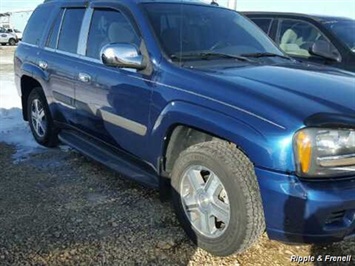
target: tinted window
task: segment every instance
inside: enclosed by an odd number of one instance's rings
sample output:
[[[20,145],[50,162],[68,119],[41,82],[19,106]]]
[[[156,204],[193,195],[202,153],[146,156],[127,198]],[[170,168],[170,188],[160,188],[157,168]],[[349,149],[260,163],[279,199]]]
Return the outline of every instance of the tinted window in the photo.
[[[152,25],[159,40],[167,55],[173,59],[180,55],[194,54],[211,51],[210,52],[230,54],[235,55],[264,52],[280,54],[280,52],[258,27],[236,12],[231,10],[209,6],[181,4],[154,4],[144,4]]]
[[[341,42],[342,42],[350,48],[353,53],[355,53],[355,20],[343,20],[335,21],[337,20],[332,20],[330,21],[324,21],[323,24],[337,36]]]
[[[321,41],[328,42],[332,49],[336,54],[336,49],[318,29],[311,24],[303,21],[295,20],[281,20],[279,28],[279,35],[278,37],[281,49],[285,51],[287,54],[305,57],[310,57],[311,55],[309,51],[313,44],[317,41]]]
[[[38,45],[47,24],[48,18],[50,17],[53,10],[53,6],[48,5],[45,5],[38,7],[33,13],[28,23],[24,32],[23,38],[23,42]]]
[[[52,48],[56,48],[57,45],[58,35],[59,30],[63,15],[63,11],[62,9],[58,15],[57,15],[56,19],[53,24],[50,31],[49,38],[48,38],[46,46]]]
[[[135,44],[138,48],[140,40],[129,21],[125,17],[122,13],[113,10],[107,9],[98,9],[94,11],[88,38],[88,42],[86,55],[93,58],[100,58],[100,52],[103,46],[110,43],[130,43]]]
[[[270,27],[271,25],[272,19],[256,18],[252,18],[252,21],[266,33],[269,34]]]
[[[72,53],[76,53],[77,51],[78,44],[81,26],[85,11],[85,9],[77,8],[75,9],[66,9],[64,16],[58,44],[58,49],[64,51]]]

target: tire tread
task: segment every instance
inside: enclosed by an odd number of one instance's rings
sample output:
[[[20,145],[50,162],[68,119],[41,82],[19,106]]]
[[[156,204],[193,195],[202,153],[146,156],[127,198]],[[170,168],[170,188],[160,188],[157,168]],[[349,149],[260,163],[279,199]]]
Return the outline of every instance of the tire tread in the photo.
[[[212,140],[212,141],[200,143],[192,146],[188,148],[180,154],[177,163],[185,156],[192,153],[207,154],[212,157],[221,161],[219,162],[227,168],[232,175],[236,177],[238,184],[241,188],[243,195],[246,200],[247,222],[243,240],[241,244],[237,247],[232,245],[233,239],[230,239],[231,243],[227,243],[211,253],[221,256],[226,256],[235,253],[241,253],[257,241],[265,229],[265,223],[261,197],[259,188],[253,165],[247,156],[240,150],[236,146],[225,141],[217,140]]]

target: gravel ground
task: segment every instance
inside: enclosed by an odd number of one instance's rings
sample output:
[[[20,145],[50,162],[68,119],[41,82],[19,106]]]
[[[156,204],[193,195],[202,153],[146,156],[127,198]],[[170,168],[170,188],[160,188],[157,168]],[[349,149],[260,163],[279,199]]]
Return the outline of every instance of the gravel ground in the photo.
[[[355,257],[355,240],[338,243],[326,246],[291,246],[268,240],[265,234],[260,241],[245,253],[225,258],[214,257],[192,245],[177,222],[170,204],[160,202],[158,192],[121,178],[119,174],[115,173],[101,165],[69,149],[47,149],[15,164],[12,157],[17,147],[0,142],[0,265],[172,265],[296,265],[290,262],[291,256],[348,255]],[[2,71],[11,69],[12,47],[0,47],[0,79]],[[313,262],[306,265],[347,265],[343,263]],[[354,260],[349,265],[355,265]]]

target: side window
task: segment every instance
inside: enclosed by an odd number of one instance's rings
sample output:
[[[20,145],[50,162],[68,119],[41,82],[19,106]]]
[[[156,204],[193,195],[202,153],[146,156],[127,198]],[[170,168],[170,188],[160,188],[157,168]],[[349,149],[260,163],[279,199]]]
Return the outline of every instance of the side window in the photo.
[[[72,53],[76,53],[77,51],[78,44],[81,27],[85,11],[85,8],[74,8],[70,9],[66,9],[65,12],[60,33],[57,49],[67,52]]]
[[[251,18],[252,21],[267,34],[269,34],[271,24],[272,20],[273,19],[261,18]]]
[[[126,18],[123,14],[115,10],[107,9],[96,9],[94,11],[90,27],[88,38],[86,56],[99,59],[101,49],[106,45],[112,43],[128,43],[135,44],[138,48],[140,44],[140,39],[130,22]]]
[[[329,42],[323,34],[315,27],[309,23],[297,20],[281,20],[279,27],[278,41],[281,49],[288,54],[293,55],[305,57],[310,57],[311,55],[309,52],[309,50],[316,41],[320,40],[324,41]]]
[[[31,16],[31,17],[28,22],[23,34],[23,42],[31,44],[38,45],[47,24],[48,18],[50,17],[53,10],[53,6],[49,5],[42,5],[35,10]]]
[[[51,28],[49,36],[47,40],[46,47],[52,48],[55,49],[57,48],[58,36],[60,26],[62,21],[64,11],[62,8],[61,10],[57,16]]]

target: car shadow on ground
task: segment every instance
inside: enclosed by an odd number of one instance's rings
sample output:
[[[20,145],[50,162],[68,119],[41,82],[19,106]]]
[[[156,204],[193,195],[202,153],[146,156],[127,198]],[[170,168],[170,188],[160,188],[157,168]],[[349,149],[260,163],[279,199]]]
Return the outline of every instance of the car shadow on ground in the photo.
[[[314,265],[320,266],[324,265],[339,266],[351,265],[355,265],[355,241],[348,240],[342,242],[325,245],[313,245],[311,249],[311,253],[315,260]]]

